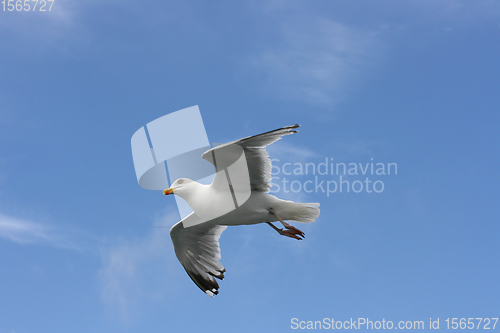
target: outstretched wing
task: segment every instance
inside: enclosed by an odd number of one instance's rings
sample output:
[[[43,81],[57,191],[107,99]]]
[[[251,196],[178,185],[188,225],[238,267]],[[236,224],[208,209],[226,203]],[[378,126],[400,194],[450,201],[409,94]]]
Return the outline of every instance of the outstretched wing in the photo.
[[[204,223],[186,228],[185,229],[181,220],[171,228],[170,233],[176,255],[178,259],[194,283],[204,292],[212,297],[218,293],[219,286],[214,277],[223,280],[225,269],[219,261],[221,257],[219,242],[220,235],[227,227],[208,223]]]
[[[269,145],[281,139],[283,136],[296,133],[295,129],[301,125],[292,125],[257,135],[244,138],[231,142],[217,146],[203,153],[202,157],[210,162],[216,167],[217,173],[234,162],[238,156],[235,156],[239,151],[234,149],[235,144],[243,149],[247,163],[250,180],[250,185],[252,190],[264,192],[269,192],[270,186],[272,165],[268,153],[265,148]],[[218,183],[217,177],[223,173],[218,173],[214,180],[214,184]]]

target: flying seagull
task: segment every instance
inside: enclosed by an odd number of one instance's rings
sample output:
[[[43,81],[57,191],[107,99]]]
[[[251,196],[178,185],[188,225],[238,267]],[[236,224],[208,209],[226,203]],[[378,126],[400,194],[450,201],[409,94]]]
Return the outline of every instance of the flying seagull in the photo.
[[[314,222],[320,212],[319,203],[297,203],[281,199],[269,194],[271,177],[271,163],[266,147],[287,135],[294,134],[299,125],[292,125],[257,135],[248,137],[214,147],[201,155],[215,166],[216,174],[211,185],[204,185],[186,178],[180,178],[173,182],[169,188],[163,191],[164,195],[175,194],[184,199],[194,211],[171,228],[170,233],[176,256],[194,283],[204,292],[212,297],[218,293],[219,286],[215,278],[223,280],[225,270],[220,261],[221,257],[219,238],[227,226],[267,223],[281,235],[300,240],[305,236],[304,232],[285,222],[285,220],[304,223]],[[285,229],[280,229],[271,222],[280,221]],[[191,226],[193,219],[198,223]]]

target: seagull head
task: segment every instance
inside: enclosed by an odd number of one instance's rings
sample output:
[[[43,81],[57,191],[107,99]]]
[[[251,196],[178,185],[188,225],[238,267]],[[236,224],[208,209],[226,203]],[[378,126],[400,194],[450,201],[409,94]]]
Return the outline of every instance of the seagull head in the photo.
[[[195,183],[191,179],[185,178],[181,178],[174,181],[170,187],[170,188],[163,190],[163,194],[165,195],[174,194],[181,195],[189,188],[191,183]]]

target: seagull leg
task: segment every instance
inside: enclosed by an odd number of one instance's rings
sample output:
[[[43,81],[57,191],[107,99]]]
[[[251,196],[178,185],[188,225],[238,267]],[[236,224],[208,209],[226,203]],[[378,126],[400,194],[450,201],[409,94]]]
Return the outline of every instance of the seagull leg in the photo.
[[[275,226],[275,225],[270,222],[265,222],[270,226],[276,231],[280,234],[283,235],[283,229],[280,229]]]
[[[297,228],[287,223],[275,212],[273,208],[270,208],[269,211],[271,213],[281,222],[286,230],[280,229],[279,229],[271,223],[267,222],[270,225],[279,233],[282,235],[286,236],[300,240],[305,237],[305,233]]]

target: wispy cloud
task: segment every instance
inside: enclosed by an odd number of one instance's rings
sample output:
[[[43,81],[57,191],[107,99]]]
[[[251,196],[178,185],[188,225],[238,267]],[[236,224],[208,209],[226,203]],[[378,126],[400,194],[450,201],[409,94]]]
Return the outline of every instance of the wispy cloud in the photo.
[[[500,2],[493,0],[461,1],[462,0],[412,0],[403,5],[409,6],[414,10],[421,10],[428,15],[440,20],[450,18],[468,24],[474,22],[480,22],[487,18],[496,18],[500,17]]]
[[[368,31],[359,30],[331,20],[321,19],[298,19],[293,22],[281,24],[281,42],[277,45],[267,49],[258,57],[255,65],[260,68],[266,70],[269,84],[271,90],[287,98],[299,98],[317,104],[328,104],[338,101],[342,95],[347,93],[349,87],[366,67],[377,61],[381,52],[375,34]]]
[[[73,49],[78,49],[91,43],[91,36],[84,24],[82,22],[82,14],[86,12],[84,6],[85,2],[78,2],[67,0],[57,0],[53,2],[47,2],[45,8],[45,12],[39,11],[41,4],[39,1],[34,8],[36,2],[29,2],[30,7],[30,11],[14,11],[4,15],[0,21],[0,27],[10,38],[0,45],[0,49],[4,55],[13,55],[16,57],[24,57],[32,59],[44,54],[59,53],[69,53],[74,52]]]
[[[290,156],[293,156],[293,159],[301,162],[310,158],[320,157],[321,155],[309,148],[305,146],[293,145],[287,142],[285,137],[285,140],[280,140],[279,142],[269,146],[267,149],[270,155],[270,159],[290,159]]]
[[[94,252],[100,240],[83,232],[76,232],[69,230],[63,230],[59,228],[52,227],[46,224],[8,216],[0,213],[0,238],[16,243],[26,245],[32,244],[35,245],[43,245],[69,249],[85,252],[89,251]]]
[[[57,242],[56,237],[52,236],[49,228],[41,224],[10,217],[4,215],[0,215],[0,237],[21,244],[27,244],[40,242],[44,242],[48,243]]]
[[[112,314],[126,324],[133,322],[145,312],[142,311],[156,300],[162,300],[168,291],[172,291],[173,286],[178,279],[171,279],[171,273],[180,269],[170,271],[173,264],[178,265],[169,236],[170,227],[179,220],[175,209],[169,208],[172,213],[156,218],[150,230],[144,237],[135,239],[116,238],[104,240],[81,231],[76,232],[55,227],[46,224],[0,214],[0,239],[22,245],[48,246],[101,255],[102,266],[98,273],[101,286],[101,298]]]
[[[101,296],[103,301],[108,307],[111,314],[125,323],[132,323],[140,317],[144,309],[156,300],[162,300],[168,291],[173,290],[174,279],[169,279],[171,274],[170,268],[177,260],[173,252],[169,234],[170,227],[178,221],[178,214],[172,213],[156,219],[154,225],[165,226],[153,229],[143,237],[135,240],[125,240],[117,241],[112,245],[101,250],[101,255],[103,266],[99,272],[101,287]]]

